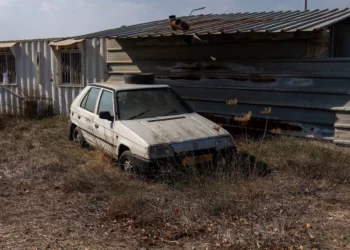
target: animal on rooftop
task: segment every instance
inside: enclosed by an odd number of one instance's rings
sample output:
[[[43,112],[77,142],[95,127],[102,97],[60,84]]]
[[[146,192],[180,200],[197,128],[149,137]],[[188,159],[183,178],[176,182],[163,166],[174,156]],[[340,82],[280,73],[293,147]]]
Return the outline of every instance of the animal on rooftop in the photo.
[[[182,19],[176,18],[176,16],[174,15],[170,15],[172,16],[169,16],[170,25],[171,29],[175,31],[176,30],[189,30],[190,26],[186,22],[181,20]]]

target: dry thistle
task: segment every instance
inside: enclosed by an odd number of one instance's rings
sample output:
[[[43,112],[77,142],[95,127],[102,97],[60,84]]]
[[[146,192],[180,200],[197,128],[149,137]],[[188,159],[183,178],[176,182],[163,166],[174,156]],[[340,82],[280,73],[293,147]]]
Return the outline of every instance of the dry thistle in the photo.
[[[279,128],[274,128],[276,129],[272,129],[271,132],[273,134],[277,134],[277,135],[281,134],[282,130]]]
[[[271,107],[267,107],[269,108],[265,108],[264,111],[261,111],[261,114],[268,115],[270,115],[272,110]]]
[[[250,121],[252,114],[252,112],[250,111],[246,114],[241,116],[237,116],[233,119],[236,121],[243,123],[248,123],[246,122]]]
[[[236,97],[235,99],[231,99],[226,101],[226,104],[229,105],[233,106],[237,105],[238,101],[238,100]]]

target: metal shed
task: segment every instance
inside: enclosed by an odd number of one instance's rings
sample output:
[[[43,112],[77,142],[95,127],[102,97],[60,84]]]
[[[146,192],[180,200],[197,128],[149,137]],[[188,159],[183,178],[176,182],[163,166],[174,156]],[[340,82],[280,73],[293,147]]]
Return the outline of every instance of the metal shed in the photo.
[[[267,107],[273,108],[269,118],[268,131],[299,136],[327,139],[339,143],[350,143],[350,35],[349,9],[331,10],[243,13],[179,17],[192,27],[187,31],[171,30],[167,19],[89,34],[83,37],[89,38],[98,37],[107,37],[107,63],[109,80],[121,80],[124,73],[135,72],[154,72],[160,81],[170,85],[180,93],[195,110],[230,129],[241,126],[233,119],[238,115],[251,111],[253,118],[248,125],[251,129],[264,130],[266,116],[260,112]],[[231,100],[238,98],[238,105],[229,105]]]
[[[41,39],[0,42],[0,114],[9,114],[16,115],[41,114],[47,112],[51,112],[65,115],[69,113],[69,108],[72,101],[86,84],[93,82],[98,82],[106,80],[107,76],[106,65],[106,38],[83,39],[63,38],[51,38],[49,39]]]

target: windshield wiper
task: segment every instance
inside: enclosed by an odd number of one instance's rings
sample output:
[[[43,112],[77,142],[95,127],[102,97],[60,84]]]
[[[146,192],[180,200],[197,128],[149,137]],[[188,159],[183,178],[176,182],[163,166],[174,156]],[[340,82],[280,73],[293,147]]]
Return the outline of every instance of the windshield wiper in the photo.
[[[176,109],[174,109],[172,110],[163,116],[167,116],[172,114],[173,113],[179,114],[178,113]]]
[[[139,117],[149,112],[151,109],[147,109],[147,110],[137,115],[131,117],[126,120],[131,120]]]

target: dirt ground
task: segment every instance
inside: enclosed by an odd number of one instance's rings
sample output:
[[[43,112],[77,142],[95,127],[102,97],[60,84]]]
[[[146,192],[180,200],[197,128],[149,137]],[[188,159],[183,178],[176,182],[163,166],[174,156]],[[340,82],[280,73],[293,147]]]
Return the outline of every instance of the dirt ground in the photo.
[[[80,149],[67,139],[67,120],[63,118],[36,120],[0,117],[0,249],[219,249],[223,248],[234,249],[350,249],[350,149],[323,143],[280,139],[276,141],[240,143],[239,150],[249,151],[266,162],[273,169],[269,175],[244,178],[225,170],[205,177],[194,175],[186,181],[170,182],[146,180],[123,174],[110,159],[97,150]]]

